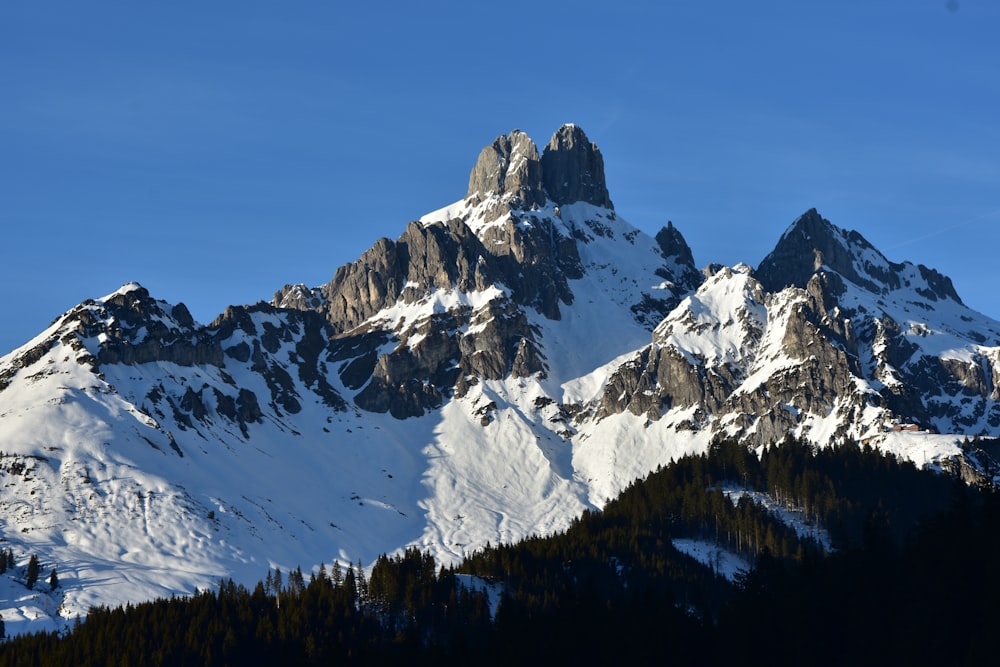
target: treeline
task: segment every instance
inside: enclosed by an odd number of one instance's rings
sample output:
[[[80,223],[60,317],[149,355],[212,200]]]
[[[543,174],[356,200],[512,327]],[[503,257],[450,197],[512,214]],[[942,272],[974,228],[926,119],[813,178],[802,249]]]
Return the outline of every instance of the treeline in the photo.
[[[948,664],[975,664],[988,646],[990,623],[1000,622],[1000,589],[992,565],[1000,555],[1000,505],[995,496],[854,444],[817,450],[792,438],[757,455],[735,441],[718,441],[703,455],[685,457],[630,486],[601,512],[585,512],[565,533],[484,548],[454,568],[441,568],[431,556],[415,549],[378,559],[368,576],[362,568],[321,568],[306,579],[300,571],[271,573],[252,590],[230,582],[194,597],[162,600],[115,609],[96,608],[65,637],[52,633],[17,638],[0,646],[0,664],[385,664],[454,661],[494,664],[580,661],[785,664],[850,664],[870,662],[887,650],[917,665],[946,654]],[[732,582],[675,549],[671,540],[684,536],[704,540],[742,554],[757,565]],[[830,553],[813,540],[801,537],[744,492],[761,491],[828,528],[836,548]]]
[[[15,559],[12,548],[4,548],[0,550],[0,574],[4,574],[9,570],[15,568]]]
[[[921,518],[943,511],[949,506],[955,484],[952,478],[918,469],[913,463],[852,442],[836,446],[819,448],[790,436],[779,445],[766,448],[757,456],[734,440],[715,441],[704,458],[708,479],[740,484],[747,488],[766,493],[789,508],[801,510],[805,520],[823,526],[829,533],[835,545],[845,547],[871,537],[872,531],[888,532],[894,540],[900,540],[913,529]],[[774,544],[766,544],[773,554],[777,552]]]
[[[740,593],[728,604],[715,628],[716,636],[728,646],[714,658],[718,664],[734,662],[738,655],[742,665],[848,665],[871,664],[929,665],[984,665],[997,663],[996,628],[1000,626],[1000,580],[995,567],[1000,555],[1000,499],[995,492],[977,492],[956,484],[949,509],[924,519],[899,543],[884,534],[818,560],[807,560],[795,568],[765,554],[741,583]]]

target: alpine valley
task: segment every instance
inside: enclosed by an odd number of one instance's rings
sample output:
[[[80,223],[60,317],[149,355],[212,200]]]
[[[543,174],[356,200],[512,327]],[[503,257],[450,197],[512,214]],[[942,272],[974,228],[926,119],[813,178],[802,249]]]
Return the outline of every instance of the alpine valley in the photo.
[[[64,627],[91,608],[209,590],[225,577],[249,584],[270,570],[335,562],[370,566],[379,555],[415,546],[443,564],[454,563],[486,546],[561,531],[587,510],[598,511],[632,482],[686,454],[705,452],[717,436],[735,437],[758,453],[790,434],[819,447],[857,441],[979,486],[993,486],[1000,477],[992,456],[969,439],[1000,436],[1000,322],[966,308],[948,277],[924,266],[889,261],[859,233],[836,226],[811,209],[794,220],[758,267],[709,265],[699,270],[680,231],[669,223],[652,237],[617,216],[606,187],[602,154],[579,127],[565,124],[541,151],[518,129],[498,138],[477,156],[465,198],[406,224],[397,240],[383,238],[322,286],[286,285],[267,303],[229,307],[210,324],[196,323],[183,304],[164,303],[135,282],[64,312],[35,338],[0,359],[0,537],[19,565],[0,578],[0,609],[8,635]],[[31,554],[58,573],[59,587],[26,590],[21,573]]]

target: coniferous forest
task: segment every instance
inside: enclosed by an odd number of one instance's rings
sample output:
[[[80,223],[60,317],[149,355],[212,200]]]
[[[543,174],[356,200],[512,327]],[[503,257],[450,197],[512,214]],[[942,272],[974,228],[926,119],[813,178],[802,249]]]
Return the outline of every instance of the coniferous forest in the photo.
[[[354,564],[325,566],[312,573],[271,571],[252,589],[225,580],[213,591],[112,609],[96,608],[69,633],[21,636],[0,644],[0,665],[430,664],[564,664],[571,663],[823,665],[891,664],[990,664],[996,661],[995,629],[1000,626],[1000,499],[993,493],[852,443],[820,450],[791,438],[756,455],[737,441],[716,441],[705,455],[686,457],[631,485],[601,511],[585,513],[564,533],[485,548],[455,567],[443,567],[418,549],[379,558],[369,572]],[[741,555],[754,565],[731,579],[675,549],[671,540],[692,537]],[[800,535],[748,492],[762,493],[828,532],[828,546]]]

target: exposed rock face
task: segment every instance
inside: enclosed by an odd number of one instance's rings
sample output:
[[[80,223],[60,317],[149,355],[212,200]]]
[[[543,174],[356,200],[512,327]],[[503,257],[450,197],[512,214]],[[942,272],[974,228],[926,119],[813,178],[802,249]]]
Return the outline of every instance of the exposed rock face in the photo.
[[[331,360],[352,360],[342,368],[347,385],[359,387],[371,376],[372,381],[355,399],[360,408],[378,412],[390,411],[396,417],[416,416],[439,405],[461,377],[492,379],[543,372],[543,365],[523,308],[531,308],[548,318],[560,317],[560,304],[572,304],[573,296],[567,280],[582,275],[573,239],[562,238],[554,245],[550,243],[550,230],[543,224],[525,228],[512,221],[488,228],[480,240],[464,223],[457,221],[423,226],[412,222],[398,242],[382,241],[363,257],[372,260],[377,269],[359,262],[340,269],[332,282],[322,288],[327,306],[324,313],[334,328],[345,332],[335,337]],[[364,321],[392,303],[417,304],[440,292],[483,293],[499,285],[508,289],[479,308],[462,307],[431,317],[392,324],[386,333],[399,342],[394,349],[377,357],[370,349],[386,342],[384,329]]]
[[[102,377],[116,367],[166,364],[189,370],[175,385],[161,382],[151,387],[144,395],[128,397],[152,415],[171,415],[181,428],[199,429],[223,420],[237,424],[244,437],[249,437],[248,425],[263,418],[262,403],[269,406],[275,415],[299,413],[303,397],[298,387],[308,387],[313,399],[339,411],[347,405],[330,383],[323,356],[331,333],[323,317],[311,311],[280,310],[268,305],[230,307],[209,326],[198,325],[183,304],[173,306],[150,297],[148,290],[132,283],[101,301],[89,300],[64,315],[59,333],[45,343],[45,351],[60,343],[74,351],[78,362],[90,367]],[[258,376],[270,394],[265,400],[233,377]],[[109,384],[108,391],[118,391]]]
[[[496,197],[512,209],[532,209],[546,204],[546,193],[559,205],[582,201],[613,210],[605,181],[603,157],[596,145],[589,140],[581,128],[568,124],[563,126],[553,135],[540,158],[536,146],[527,135],[516,129],[509,134],[500,136],[482,150],[470,175],[467,197],[479,202],[490,197]],[[499,203],[487,216],[487,222],[500,217],[505,209]]]
[[[668,280],[676,280],[687,288],[697,287],[703,280],[704,276],[697,270],[691,250],[678,229],[674,226],[672,222],[668,221],[667,225],[656,234],[655,239],[664,257],[669,258],[672,264],[669,269],[665,269],[658,275]]]
[[[98,364],[124,364],[133,365],[159,361],[171,362],[183,366],[206,364],[217,366],[223,365],[223,354],[217,340],[194,327],[194,321],[183,303],[166,309],[167,305],[152,299],[145,288],[136,285],[134,289],[122,290],[106,300],[100,309],[82,308],[76,313],[77,330],[81,336],[91,338],[99,335],[102,339],[95,354]]]
[[[467,197],[481,200],[497,195],[515,208],[532,208],[544,205],[546,200],[542,187],[541,176],[542,170],[537,148],[532,140],[524,133],[515,129],[510,134],[498,137],[493,143],[482,150],[470,175]],[[504,207],[498,206],[490,219],[498,218]]]
[[[796,220],[784,234],[775,248],[758,266],[756,274],[761,283],[770,291],[776,292],[787,286],[805,287],[810,278],[825,266],[849,280],[874,292],[880,291],[884,286],[898,287],[899,281],[892,264],[855,232],[845,234],[820,216],[816,209],[811,209]],[[852,250],[852,246],[862,254],[869,254],[878,264],[866,260],[866,268],[877,275],[860,275],[855,266],[856,255]]]
[[[846,231],[835,226],[820,216],[816,209],[811,209],[796,220],[786,231],[773,251],[762,261],[757,270],[757,277],[768,291],[777,291],[786,286],[805,287],[814,273],[824,270],[836,273],[856,285],[877,294],[909,287],[928,300],[947,299],[962,303],[949,279],[932,269],[917,265],[917,278],[923,285],[904,284],[902,276],[914,265],[907,263],[893,263],[888,260],[856,231]]]
[[[297,284],[295,285],[286,285],[277,293],[274,305],[281,308],[289,308],[299,310],[319,310],[323,304],[324,298],[319,288],[310,288],[303,284]]]
[[[994,353],[979,346],[998,344],[998,332],[987,324],[988,336],[970,326],[963,332],[958,321],[936,324],[933,315],[940,302],[950,303],[949,311],[963,304],[949,279],[936,271],[920,265],[890,262],[858,233],[840,230],[811,210],[794,222],[770,255],[759,265],[758,276],[771,291],[786,285],[804,286],[814,299],[824,335],[848,352],[852,374],[874,384],[888,409],[902,418],[947,431],[984,433],[1000,425],[1000,407],[995,401],[997,368]],[[969,350],[955,358],[942,357],[934,344],[925,350],[922,339],[951,337],[950,345]],[[978,320],[970,311],[959,319],[968,323]],[[862,291],[852,291],[851,284]]]
[[[690,248],[681,234],[674,226],[672,222],[668,220],[668,224],[657,233],[655,238],[665,257],[675,257],[678,262],[690,266],[694,267],[694,259]]]
[[[356,262],[339,268],[330,283],[314,289],[289,285],[275,295],[273,304],[320,312],[334,332],[330,356],[347,386],[359,390],[354,402],[364,409],[408,417],[436,408],[450,393],[463,394],[470,381],[545,374],[545,356],[527,315],[530,311],[552,320],[561,319],[563,309],[576,301],[570,283],[585,276],[579,248],[599,238],[616,239],[616,220],[606,188],[601,153],[579,128],[567,125],[556,131],[541,161],[531,138],[517,130],[498,138],[481,152],[471,172],[464,215],[427,222],[411,222],[398,240],[381,239]],[[651,288],[657,276],[664,282],[656,294],[637,295],[631,314],[638,321],[653,327],[681,296],[700,282],[689,248],[672,223],[660,233],[658,244],[661,266],[648,279]],[[492,290],[497,293],[479,307],[459,306],[421,319],[385,320],[378,314],[402,304],[417,307],[446,293],[483,294]],[[600,207],[591,217],[567,224],[548,204],[543,184],[552,188],[554,202],[564,206],[580,202]],[[625,243],[634,244],[636,231],[619,230]],[[383,347],[394,340],[391,351]]]
[[[684,300],[654,331],[652,345],[641,352],[636,360],[625,365],[611,378],[604,392],[599,413],[603,416],[627,409],[635,414],[645,414],[651,419],[659,419],[664,409],[698,407],[705,413],[718,413],[746,375],[748,366],[755,357],[766,322],[763,303],[765,294],[759,283],[751,277],[749,268],[741,267],[742,274],[736,275],[728,268],[722,269],[695,294]],[[715,337],[721,344],[700,346],[694,350],[687,349],[687,340],[704,334]],[[720,300],[737,307],[725,313],[723,322],[713,314]],[[728,298],[720,299],[718,292],[726,293]]]
[[[614,209],[606,186],[602,154],[595,144],[589,141],[582,129],[574,125],[563,125],[552,137],[541,158],[542,182],[546,192],[557,204],[568,204],[580,201],[587,202],[597,206]]]
[[[764,445],[779,440],[790,430],[802,435],[823,421],[824,438],[844,437],[869,414],[879,414],[943,431],[985,435],[1000,427],[1000,325],[965,309],[948,279],[926,267],[890,262],[857,233],[838,229],[812,209],[795,221],[750,279],[746,271],[712,267],[702,288],[673,311],[654,332],[653,343],[616,371],[607,383],[597,415],[604,417],[626,410],[656,420],[673,410],[689,410],[694,416],[683,421],[683,429],[717,428]],[[681,252],[667,229],[657,237],[661,244]],[[882,425],[875,423],[853,435],[878,432]]]
[[[310,302],[300,299],[301,287],[288,286],[276,293],[272,303],[303,309],[317,309],[337,331],[349,331],[398,301],[414,304],[436,290],[458,290],[462,292],[481,292],[498,283],[510,288],[512,299],[518,304],[536,308],[546,316],[559,317],[559,303],[573,303],[567,280],[582,276],[575,240],[555,232],[549,222],[525,213],[524,217],[489,226],[478,236],[461,220],[430,224],[410,223],[398,240],[380,239],[357,261],[339,268],[331,281],[316,290],[321,295]]]
[[[489,202],[483,219],[490,223],[511,211],[534,209],[545,205],[548,197],[558,205],[585,202],[608,209],[614,209],[605,182],[603,157],[596,145],[589,140],[581,128],[574,125],[563,125],[552,137],[540,159],[537,147],[527,135],[516,129],[507,135],[498,136],[492,144],[482,150],[470,174],[469,185],[466,197],[477,204]]]
[[[854,394],[851,364],[841,345],[829,338],[820,323],[825,317],[807,292],[792,287],[780,296],[767,295],[758,281],[724,268],[668,317],[654,334],[654,344],[643,350],[635,360],[619,369],[608,383],[598,415],[604,416],[625,410],[656,420],[670,409],[693,410],[697,418],[685,422],[684,428],[699,430],[713,417],[725,419],[728,433],[758,444],[778,442],[789,432],[798,429],[805,414],[827,414],[836,409],[862,408],[866,399]],[[758,369],[770,367],[774,369],[763,376]],[[764,335],[769,330],[780,338]],[[730,297],[739,293],[739,302]]]

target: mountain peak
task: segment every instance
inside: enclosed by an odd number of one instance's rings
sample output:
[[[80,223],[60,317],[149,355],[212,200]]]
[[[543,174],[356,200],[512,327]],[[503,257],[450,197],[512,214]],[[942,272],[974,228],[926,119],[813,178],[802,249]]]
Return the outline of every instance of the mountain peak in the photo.
[[[528,135],[515,128],[509,134],[498,136],[490,145],[483,148],[470,174],[467,197],[488,197],[492,195],[507,196],[520,200],[520,204],[527,208],[544,205],[546,200],[542,187],[542,171],[537,147]]]
[[[932,301],[947,299],[962,303],[949,278],[932,269],[907,262],[897,263],[890,261],[857,231],[848,231],[834,225],[812,208],[797,218],[784,233],[775,248],[758,266],[756,276],[768,291],[778,291],[789,285],[805,288],[812,276],[821,271],[832,271],[865,290],[877,294],[909,287],[923,298]]]
[[[796,219],[784,233],[775,248],[758,266],[756,276],[768,291],[777,291],[790,285],[804,288],[813,274],[824,268],[838,273],[850,281],[872,292],[880,292],[884,287],[897,288],[899,280],[896,274],[900,266],[889,261],[863,237],[858,232],[843,230],[821,216],[815,208],[811,208]]]
[[[542,182],[546,192],[557,204],[567,204],[582,201],[606,208],[614,209],[608,193],[605,179],[603,157],[596,144],[592,143],[580,127],[572,124],[564,124],[553,135],[545,149],[541,159],[542,175]]]
[[[580,127],[572,124],[564,124],[553,135],[540,158],[537,147],[528,135],[517,129],[498,137],[481,151],[471,172],[466,198],[486,199],[490,197],[497,197],[513,206],[527,209],[544,206],[548,198],[560,206],[581,201],[613,210],[605,181],[603,157],[596,144],[592,143]]]
[[[125,294],[134,291],[142,290],[148,294],[144,287],[139,283],[135,281],[131,281],[124,284],[117,290],[112,294]]]
[[[668,221],[666,226],[662,227],[655,237],[655,239],[665,257],[676,257],[678,262],[682,263],[689,266],[694,270],[695,265],[691,249],[682,235],[676,228],[671,221]]]

